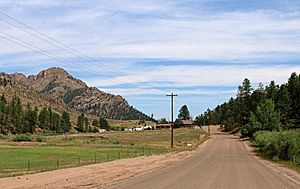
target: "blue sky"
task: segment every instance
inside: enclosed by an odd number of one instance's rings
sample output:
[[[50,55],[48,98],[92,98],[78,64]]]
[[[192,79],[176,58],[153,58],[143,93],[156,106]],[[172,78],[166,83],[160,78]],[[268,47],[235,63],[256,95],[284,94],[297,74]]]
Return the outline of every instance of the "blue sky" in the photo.
[[[300,72],[300,1],[290,0],[279,0],[267,1],[255,0],[251,1],[237,0],[149,0],[145,1],[125,0],[95,0],[91,1],[37,0],[0,0],[0,11],[19,20],[62,43],[87,55],[93,59],[80,59],[63,47],[45,42],[45,37],[31,30],[36,36],[23,32],[29,28],[23,26],[19,29],[14,26],[20,24],[0,13],[0,70],[8,73],[22,72],[28,75],[37,73],[43,69],[56,66],[64,68],[74,76],[87,82],[89,86],[95,86],[104,91],[124,96],[130,104],[149,115],[153,113],[155,118],[170,117],[170,100],[165,94],[173,92],[179,95],[175,100],[175,109],[176,115],[181,105],[186,104],[194,117],[208,108],[212,108],[236,95],[237,87],[245,77],[250,79],[255,88],[260,81],[267,86],[270,80],[274,80],[278,83],[284,83],[292,72]],[[8,40],[21,40],[39,49],[31,50]],[[41,54],[41,51],[50,54],[52,58]]]

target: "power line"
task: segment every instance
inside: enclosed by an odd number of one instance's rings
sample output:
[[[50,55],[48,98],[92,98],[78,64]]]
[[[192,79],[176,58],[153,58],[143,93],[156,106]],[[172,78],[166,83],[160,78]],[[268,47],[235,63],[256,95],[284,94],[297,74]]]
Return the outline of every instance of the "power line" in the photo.
[[[87,62],[91,62],[96,64],[99,63],[103,66],[104,66],[110,69],[110,74],[111,72],[116,73],[113,75],[120,76],[122,73],[111,70],[114,69],[102,63],[98,62],[98,60],[96,60],[70,47],[69,47],[49,36],[40,32],[32,27],[8,15],[0,11],[0,14],[4,15],[14,21],[22,25],[51,40],[55,42],[48,41],[50,40],[48,40],[43,38],[32,32],[26,30],[13,23],[10,22],[0,17],[0,21],[1,20],[6,23],[19,29],[20,30],[25,32],[45,42],[61,49],[62,49],[63,46],[65,48],[62,50],[68,49],[67,52],[70,53],[78,58]],[[22,40],[20,40],[10,35],[12,37],[16,40],[18,40],[34,48],[38,48],[39,51],[44,51],[43,55],[45,55],[45,53],[51,54],[44,50],[38,47],[34,47],[26,42]],[[122,84],[123,82],[119,80],[111,78],[111,77],[102,75],[100,77],[104,77],[112,81],[116,84]],[[97,73],[93,73],[86,69],[83,70],[81,67],[75,66],[78,69],[90,73],[99,77]],[[67,62],[71,63],[67,65],[71,66],[73,66],[76,64],[73,62],[67,61]],[[79,53],[84,56],[89,58],[89,60],[86,59],[81,56],[78,55]],[[56,61],[58,57],[60,59],[62,58],[60,57],[52,54],[53,55],[50,55],[56,57]],[[66,59],[62,61],[59,61],[66,63]],[[58,43],[60,45],[58,45],[54,43]]]
[[[98,77],[100,76],[96,73],[83,68],[83,67],[78,66],[69,60],[68,60],[57,55],[49,52],[47,50],[43,50],[43,49],[37,46],[35,46],[25,41],[11,35],[5,32],[1,31],[0,32],[0,33],[4,34],[9,37],[8,38],[3,36],[0,36],[2,38],[6,40],[19,45],[28,49],[33,50],[33,51],[53,59],[59,62],[64,63],[70,66],[89,73]],[[121,83],[123,83],[120,81],[103,75],[99,77],[104,77],[116,83],[116,84]],[[9,39],[9,38],[12,38],[14,40]]]
[[[12,36],[12,37],[14,40],[11,39],[0,35],[0,38],[4,39],[10,42],[26,48],[33,51],[45,56],[46,56],[60,62],[63,62],[71,66],[74,66],[67,61],[61,60],[59,56],[58,58],[56,57],[52,57],[54,56],[48,53],[49,52],[44,51],[41,49],[37,47],[35,47],[32,45],[24,41],[18,39]],[[6,34],[5,32],[0,31],[0,33],[4,33]],[[127,91],[126,87],[125,89],[124,87],[125,92]],[[80,70],[81,68],[76,66],[75,67],[79,68]],[[11,35],[8,34],[10,37]]]
[[[48,52],[27,42],[17,38],[5,32],[1,31],[0,32],[0,33],[4,34],[8,36],[14,40],[10,40],[9,38],[1,36],[0,37],[9,41],[17,44],[22,46],[26,48],[47,56],[47,57],[55,59],[57,61],[68,64],[68,65],[76,67],[79,69],[83,69],[82,68],[71,64],[73,63],[68,60],[62,58],[54,54]],[[89,71],[87,70],[86,70],[84,71]]]
[[[47,43],[55,46],[59,48],[63,47],[65,49],[70,53],[81,59],[86,61],[100,64],[108,69],[117,75],[123,74],[122,73],[111,67],[105,64],[104,64],[93,58],[88,56],[81,52],[60,42],[57,40],[43,33],[32,27],[17,19],[12,17],[5,13],[1,11],[0,10],[0,14],[1,14],[18,23],[41,35],[45,37],[46,39],[43,38],[35,34],[34,33],[24,29],[15,24],[8,21],[2,18],[0,18],[0,20],[25,32]]]
[[[33,45],[27,42],[17,38],[9,34],[2,31],[0,31],[0,33],[7,35],[9,37],[0,36],[0,38],[4,39],[18,45],[26,48],[42,55],[46,56],[59,62],[64,63],[72,67],[74,67],[80,70],[87,72],[91,74],[96,75],[96,73],[91,72],[88,70],[78,66],[74,64],[70,61],[60,57],[56,55]],[[107,76],[103,76],[101,77],[105,77],[110,80],[116,83],[116,84],[120,82],[120,81],[113,79]],[[127,90],[125,89],[124,89],[125,91]]]
[[[61,62],[62,61],[55,58],[56,57],[51,56],[46,53],[45,53],[42,51],[36,50],[36,49],[29,46],[27,46],[23,44],[17,40],[13,40],[9,38],[2,36],[0,36],[0,38],[4,39],[11,42],[12,43],[17,44],[28,49],[43,55]]]

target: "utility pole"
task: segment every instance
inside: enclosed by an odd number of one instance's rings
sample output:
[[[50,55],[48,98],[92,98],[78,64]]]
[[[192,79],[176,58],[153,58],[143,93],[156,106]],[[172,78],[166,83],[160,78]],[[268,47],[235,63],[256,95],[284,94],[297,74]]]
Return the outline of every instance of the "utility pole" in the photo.
[[[210,129],[209,116],[207,116],[208,129],[208,133],[210,136]]]
[[[173,148],[173,137],[174,139],[173,134],[174,120],[174,115],[173,117],[174,113],[174,96],[178,96],[177,94],[171,93],[171,95],[166,95],[171,97],[171,140],[170,138],[171,142],[171,148]]]

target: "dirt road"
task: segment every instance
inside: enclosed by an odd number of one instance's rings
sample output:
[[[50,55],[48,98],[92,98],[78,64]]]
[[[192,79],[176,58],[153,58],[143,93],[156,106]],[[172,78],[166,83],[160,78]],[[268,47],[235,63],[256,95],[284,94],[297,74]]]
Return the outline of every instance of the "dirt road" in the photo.
[[[75,189],[100,188],[151,189],[159,189],[163,188],[182,189],[204,188],[239,189],[256,188],[260,189],[295,188],[300,188],[300,174],[258,158],[244,142],[239,141],[237,137],[217,131],[217,127],[212,127],[212,137],[201,145],[197,150],[146,157],[139,157],[79,167],[58,170],[28,175],[0,179],[0,189],[58,189],[62,188]]]
[[[207,141],[206,141],[194,151],[187,151],[176,153],[170,153],[161,155],[147,156],[117,160],[110,162],[96,164],[72,168],[63,169],[51,171],[28,175],[19,176],[7,178],[0,178],[0,189],[63,189],[82,189],[104,187],[112,183],[132,177],[136,175],[150,171],[154,169],[158,169],[172,165],[189,157],[205,148]]]
[[[142,175],[128,179],[106,188],[115,188],[138,189],[144,188],[151,189],[201,189],[199,188],[208,189],[242,189],[268,189],[291,188],[300,188],[300,174],[258,158],[245,143],[240,141],[237,137],[219,132],[216,127],[212,127],[212,137],[202,151],[197,152],[192,156],[172,166],[161,169]]]

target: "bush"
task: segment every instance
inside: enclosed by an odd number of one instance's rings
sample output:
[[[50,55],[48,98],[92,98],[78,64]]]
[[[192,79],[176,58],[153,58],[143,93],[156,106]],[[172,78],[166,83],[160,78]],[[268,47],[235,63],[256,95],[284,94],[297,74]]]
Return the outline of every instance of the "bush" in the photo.
[[[35,140],[38,142],[45,142],[46,140],[47,139],[43,136],[42,136],[39,135],[35,137]]]
[[[3,134],[0,134],[0,138],[1,140],[5,140],[8,139],[8,136]]]
[[[255,112],[250,112],[249,124],[246,125],[242,128],[241,133],[243,137],[252,137],[255,132],[263,130],[273,131],[277,131],[281,130],[280,114],[279,113],[275,111],[275,106],[274,102],[270,100],[266,100],[266,101],[258,105]]]
[[[116,145],[119,145],[120,143],[120,141],[118,140],[113,140],[112,143]]]
[[[30,134],[22,134],[18,135],[15,135],[13,139],[14,142],[28,141],[32,141],[32,135]]]
[[[259,147],[259,150],[267,155],[271,156],[274,159],[278,159],[292,161],[298,164],[300,164],[300,132],[294,131],[284,131],[278,132],[262,131],[258,131],[253,135],[254,137],[254,144]]]
[[[225,132],[231,131],[234,127],[234,119],[231,117],[227,118],[224,122],[223,120],[222,125],[224,125],[224,128]]]

